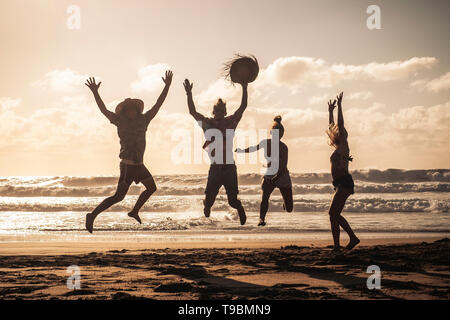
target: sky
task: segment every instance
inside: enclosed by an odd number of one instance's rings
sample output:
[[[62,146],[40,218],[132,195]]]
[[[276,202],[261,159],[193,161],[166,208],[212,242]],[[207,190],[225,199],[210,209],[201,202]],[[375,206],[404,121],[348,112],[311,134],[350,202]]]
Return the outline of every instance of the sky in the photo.
[[[188,77],[194,84],[193,92],[198,111],[209,116],[218,97],[226,99],[229,115],[239,106],[241,90],[225,81],[222,75],[222,65],[237,53],[256,55],[261,69],[257,80],[249,85],[249,104],[237,129],[252,130],[269,129],[275,116],[281,114],[286,131],[283,140],[289,147],[289,168],[291,172],[324,172],[329,170],[330,147],[325,132],[328,123],[327,100],[344,91],[343,108],[353,162],[350,169],[381,169],[396,168],[413,169],[450,168],[450,43],[448,39],[450,1],[372,1],[354,0],[330,1],[270,0],[228,1],[204,0],[178,1],[156,0],[149,1],[83,0],[2,0],[0,4],[0,67],[0,175],[117,175],[119,167],[119,142],[116,129],[99,111],[89,90],[82,84],[89,75],[101,80],[100,94],[110,110],[126,97],[141,98],[150,109],[163,87],[162,77],[166,69],[174,70],[174,78],[169,94],[161,110],[148,128],[145,163],[153,174],[206,173],[208,163],[179,162],[173,154],[181,144],[194,155],[200,148],[194,141],[199,129],[188,112],[182,81]],[[379,6],[381,29],[369,29],[367,7],[374,4]],[[76,5],[80,13],[79,28],[68,28],[68,22],[74,12],[67,9]],[[239,172],[259,172],[261,163],[239,165]],[[246,147],[249,142],[241,141],[236,147]]]

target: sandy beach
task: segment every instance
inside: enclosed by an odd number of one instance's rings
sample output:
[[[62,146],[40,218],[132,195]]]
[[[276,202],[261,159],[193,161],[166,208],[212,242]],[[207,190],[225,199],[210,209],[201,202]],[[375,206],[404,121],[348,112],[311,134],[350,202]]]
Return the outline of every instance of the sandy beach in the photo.
[[[0,246],[0,299],[219,299],[431,299],[448,299],[450,292],[450,240],[430,238],[398,238],[386,239],[376,238],[363,240],[360,246],[350,252],[332,253],[328,240],[306,240],[298,242],[294,245],[288,241],[257,242],[253,241],[229,242],[217,242],[151,243],[102,242],[88,241],[75,244],[70,242],[2,242]],[[372,290],[367,289],[367,279],[371,274],[366,272],[369,265],[378,265],[381,271],[381,288]],[[80,268],[80,290],[67,289],[67,266],[76,265]]]

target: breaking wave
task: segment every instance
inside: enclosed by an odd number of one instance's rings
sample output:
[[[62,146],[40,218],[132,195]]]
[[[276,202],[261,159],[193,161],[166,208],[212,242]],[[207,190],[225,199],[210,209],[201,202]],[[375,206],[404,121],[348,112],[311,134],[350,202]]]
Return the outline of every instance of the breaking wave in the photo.
[[[117,177],[0,177],[0,197],[88,197],[107,196],[114,193],[117,182]],[[389,169],[387,170],[354,170],[352,174],[356,184],[355,189],[357,193],[387,193],[424,192],[450,192],[450,170],[445,169],[427,170],[411,170]],[[164,176],[154,176],[158,186],[157,195],[203,195],[206,182],[206,175],[166,175]],[[291,173],[294,194],[322,194],[334,192],[331,183],[331,177],[329,173]],[[239,174],[240,194],[260,194],[261,175],[257,174]],[[141,192],[141,187],[133,185],[128,193],[135,196]]]

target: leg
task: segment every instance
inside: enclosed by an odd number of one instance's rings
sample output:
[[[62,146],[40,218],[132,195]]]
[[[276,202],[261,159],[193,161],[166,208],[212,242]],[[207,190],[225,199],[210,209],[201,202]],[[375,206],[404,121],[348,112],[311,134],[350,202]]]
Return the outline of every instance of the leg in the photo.
[[[292,212],[293,210],[293,201],[292,186],[288,187],[283,187],[279,188],[283,198],[284,204],[284,209],[288,212]]]
[[[350,194],[341,188],[339,188],[334,195],[329,211],[330,220],[332,233],[334,242],[334,249],[339,251],[340,247],[340,215],[344,207],[346,201],[349,195]]]
[[[231,166],[226,169],[224,180],[224,186],[226,190],[229,205],[233,208],[237,209],[241,225],[244,225],[246,221],[246,214],[241,202],[238,198],[238,186],[237,171],[235,166]]]
[[[124,180],[119,180],[116,192],[113,196],[107,198],[103,201],[90,213],[86,214],[86,228],[91,234],[93,230],[93,224],[96,217],[102,212],[106,210],[115,204],[123,200],[125,196],[128,191],[130,184]]]
[[[139,211],[145,203],[150,197],[157,189],[155,182],[152,176],[150,175],[151,176],[142,181],[142,184],[147,188],[140,195],[133,209],[127,215],[135,219],[141,224],[141,220],[139,216]]]
[[[268,210],[268,207],[269,203],[268,203],[270,196],[273,191],[275,187],[272,183],[264,179],[262,185],[262,189],[263,193],[262,194],[262,198],[260,206],[260,221],[258,225],[259,226],[265,226],[265,217]]]
[[[345,218],[340,215],[345,205],[346,200],[351,194],[350,190],[343,188],[338,188],[338,189],[333,198],[333,200],[329,210],[331,226],[334,242],[335,251],[340,248],[340,226],[346,231],[350,238],[349,244],[347,245],[347,249],[351,249],[355,246],[360,242],[356,236]]]
[[[339,218],[339,223],[342,228],[346,231],[349,236],[350,240],[347,246],[346,245],[346,249],[350,250],[360,243],[360,241],[354,233],[352,229],[346,219],[340,215]]]
[[[209,170],[207,184],[205,191],[205,200],[203,201],[204,205],[204,215],[209,218],[211,208],[215,201],[217,195],[222,185],[221,173],[214,167],[211,166]]]

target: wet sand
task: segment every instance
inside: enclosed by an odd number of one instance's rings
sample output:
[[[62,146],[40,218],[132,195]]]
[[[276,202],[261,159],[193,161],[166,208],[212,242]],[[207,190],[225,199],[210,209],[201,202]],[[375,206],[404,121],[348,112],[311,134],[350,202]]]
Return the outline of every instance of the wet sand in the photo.
[[[0,244],[0,299],[446,299],[450,296],[450,239],[391,238],[363,240],[360,246],[350,252],[332,253],[329,241],[307,240],[295,244],[278,241],[262,243],[253,241],[227,242],[147,243],[98,242],[86,241],[81,243],[61,242],[12,242]],[[81,288],[76,290],[67,289],[67,266],[78,265],[81,273]],[[371,275],[365,272],[370,265],[378,265],[381,270],[381,289],[368,290],[367,278]]]

